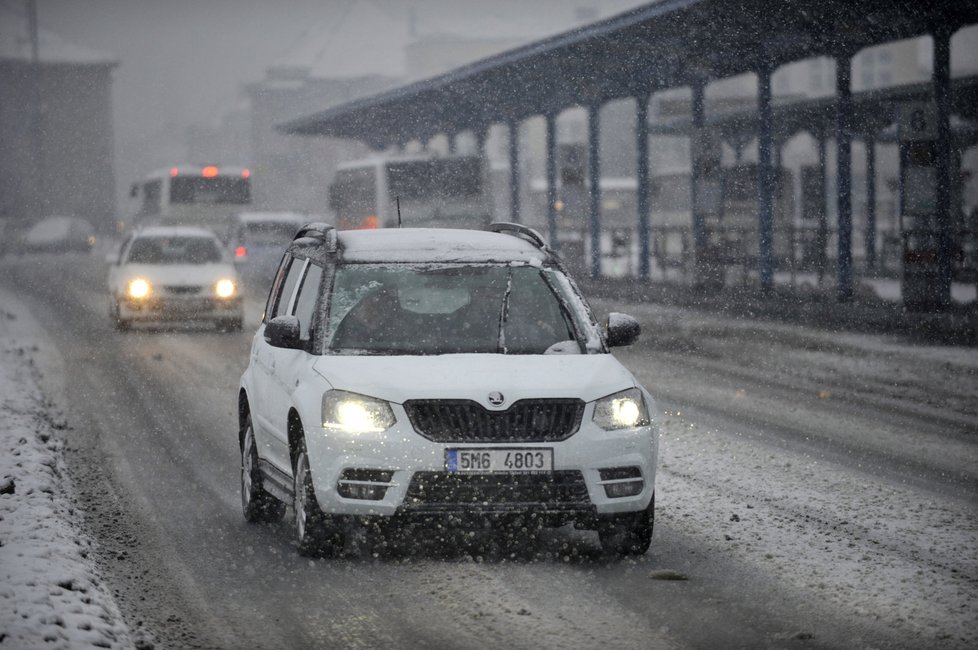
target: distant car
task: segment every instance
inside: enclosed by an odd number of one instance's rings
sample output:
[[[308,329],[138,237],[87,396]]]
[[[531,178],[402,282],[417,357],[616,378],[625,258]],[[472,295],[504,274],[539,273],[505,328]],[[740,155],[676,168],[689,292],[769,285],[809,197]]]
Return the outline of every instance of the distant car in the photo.
[[[243,322],[243,305],[239,278],[228,253],[216,235],[209,230],[191,227],[151,227],[136,232],[123,243],[118,255],[111,255],[108,284],[111,296],[110,315],[118,329],[128,329],[133,322],[183,321],[213,321],[221,330],[240,330]]]
[[[24,236],[21,247],[23,252],[89,252],[95,244],[95,232],[91,223],[82,218],[71,216],[51,216],[43,219],[32,226]]]
[[[597,531],[602,548],[612,554],[644,554],[652,538],[658,432],[652,398],[608,348],[635,342],[641,329],[634,319],[616,312],[601,329],[561,263],[535,231],[515,224],[492,224],[487,231],[436,229],[337,230],[322,223],[300,228],[284,257],[270,293],[264,319],[255,336],[238,394],[242,508],[248,522],[279,521],[293,505],[296,537],[302,555],[341,551],[348,525],[371,522],[370,531],[412,522],[483,527],[486,522],[532,528],[570,524]]]
[[[291,212],[241,212],[232,217],[227,240],[227,245],[234,257],[234,262],[244,280],[248,285],[266,293],[270,285],[283,254],[299,227],[311,220],[309,216]]]

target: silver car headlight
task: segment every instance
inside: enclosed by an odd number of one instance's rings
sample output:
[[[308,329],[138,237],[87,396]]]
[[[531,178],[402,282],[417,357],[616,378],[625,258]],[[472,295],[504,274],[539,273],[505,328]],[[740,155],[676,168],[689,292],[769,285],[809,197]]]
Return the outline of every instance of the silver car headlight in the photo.
[[[599,399],[595,403],[593,418],[594,423],[606,430],[615,430],[647,426],[651,423],[647,406],[641,391],[637,388],[631,388]]]
[[[379,399],[341,390],[329,390],[323,395],[322,406],[322,422],[325,429],[354,434],[377,433],[385,430],[392,426],[396,420],[389,403]]]

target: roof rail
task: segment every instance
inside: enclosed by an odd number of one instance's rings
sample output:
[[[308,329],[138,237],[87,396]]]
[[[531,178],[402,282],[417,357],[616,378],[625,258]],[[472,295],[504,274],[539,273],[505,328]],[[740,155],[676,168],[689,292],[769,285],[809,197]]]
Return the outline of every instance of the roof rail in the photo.
[[[541,250],[549,252],[549,249],[543,237],[537,230],[521,224],[510,222],[494,222],[486,226],[486,230],[493,232],[507,234],[518,237],[527,241],[534,245]]]
[[[304,225],[298,229],[293,237],[293,242],[306,238],[315,240],[323,244],[328,251],[335,251],[337,247],[337,236],[335,226],[321,222],[312,222]]]

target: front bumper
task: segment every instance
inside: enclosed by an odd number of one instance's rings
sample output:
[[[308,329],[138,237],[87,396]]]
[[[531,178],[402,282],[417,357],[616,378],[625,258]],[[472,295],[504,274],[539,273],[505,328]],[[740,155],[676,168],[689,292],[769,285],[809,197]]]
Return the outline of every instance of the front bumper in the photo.
[[[305,437],[315,492],[321,509],[327,514],[411,518],[538,514],[559,524],[571,519],[580,522],[602,516],[647,509],[653,496],[658,452],[658,433],[655,425],[618,431],[604,431],[592,423],[593,403],[586,406],[580,429],[567,439],[553,442],[457,443],[430,441],[415,432],[402,406],[391,404],[398,422],[380,434],[349,435],[314,427],[305,429]],[[446,471],[446,449],[489,448],[553,449],[553,472],[531,473],[463,473]],[[623,491],[607,487],[624,482],[632,488]]]
[[[147,299],[137,300],[127,298],[119,301],[119,317],[126,320],[137,321],[194,320],[210,320],[239,319],[243,318],[243,300],[240,295],[227,299],[205,296],[153,296]]]

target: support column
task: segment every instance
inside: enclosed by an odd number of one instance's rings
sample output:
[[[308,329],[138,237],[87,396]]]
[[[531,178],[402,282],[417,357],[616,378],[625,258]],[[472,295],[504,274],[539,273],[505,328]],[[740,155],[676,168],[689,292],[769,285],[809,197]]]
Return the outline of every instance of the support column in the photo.
[[[866,150],[866,218],[865,245],[865,252],[867,269],[871,271],[875,270],[876,261],[876,160],[875,139],[871,134],[864,139]]]
[[[639,275],[641,279],[648,280],[650,275],[649,197],[649,140],[648,107],[650,99],[650,94],[643,94],[636,97],[636,145],[637,159],[636,163],[637,187],[637,228],[639,243]]]
[[[559,244],[557,234],[557,212],[556,208],[557,196],[557,186],[556,182],[557,170],[556,114],[545,114],[546,134],[546,173],[547,195],[547,218],[549,242],[550,248],[554,250],[559,250]]]
[[[701,80],[691,85],[691,126],[690,147],[691,155],[690,194],[692,222],[693,246],[695,263],[694,269],[698,268],[706,246],[705,218],[700,209],[701,202],[698,198],[698,190],[700,183],[701,167],[699,158],[697,154],[697,145],[695,141],[701,134],[705,120],[704,93],[704,84]],[[694,283],[698,281],[698,278],[694,278]]]
[[[519,164],[519,122],[515,120],[508,121],[509,135],[509,144],[508,148],[509,152],[510,178],[510,220],[515,223],[520,223],[520,187]]]
[[[852,110],[851,101],[851,58],[848,52],[837,55],[836,61],[836,129],[837,159],[837,210],[838,214],[837,289],[837,297],[840,302],[852,300],[853,292],[852,259],[851,168],[851,140],[850,123]]]
[[[589,204],[591,253],[591,278],[598,278],[601,274],[601,225],[600,202],[601,195],[600,186],[599,133],[600,109],[600,104],[594,104],[588,108],[588,142]]]
[[[950,41],[953,31],[950,27],[945,25],[933,30],[933,83],[936,108],[936,193],[935,220],[938,233],[938,261],[939,285],[933,288],[937,303],[942,307],[948,307],[952,301],[950,292],[953,272],[952,256],[954,235],[952,226],[951,185],[951,169],[952,165],[950,119],[951,106],[950,53]]]
[[[772,247],[774,195],[774,187],[772,167],[772,121],[771,98],[771,69],[764,69],[757,72],[758,84],[758,189],[759,212],[758,231],[758,270],[761,290],[768,291],[773,288],[773,270]]]
[[[822,204],[818,216],[818,220],[815,245],[817,254],[816,261],[818,286],[821,287],[827,270],[828,224],[828,198],[827,191],[828,187],[827,180],[827,134],[824,130],[820,130],[817,136],[818,142],[818,162],[819,196]]]
[[[449,133],[451,134],[446,134],[448,142],[448,151],[451,156],[457,153],[457,133]]]

